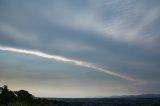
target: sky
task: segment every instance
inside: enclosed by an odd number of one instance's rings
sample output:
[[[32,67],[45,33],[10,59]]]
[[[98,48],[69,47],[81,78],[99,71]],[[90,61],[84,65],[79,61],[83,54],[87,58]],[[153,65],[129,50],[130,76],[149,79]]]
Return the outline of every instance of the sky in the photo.
[[[22,89],[27,90],[34,95],[40,97],[64,97],[66,98],[107,96],[118,95],[132,95],[150,93],[160,93],[160,34],[160,0],[37,0],[0,0],[0,86],[6,85],[13,90],[18,90]]]

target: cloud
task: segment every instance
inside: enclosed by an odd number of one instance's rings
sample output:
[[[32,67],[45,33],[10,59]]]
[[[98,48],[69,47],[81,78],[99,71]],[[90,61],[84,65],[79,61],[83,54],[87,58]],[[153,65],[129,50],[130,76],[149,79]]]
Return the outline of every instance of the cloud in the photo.
[[[37,3],[33,1],[21,2],[18,3],[14,2],[6,2],[3,4],[8,6],[3,7],[2,15],[4,19],[0,20],[1,24],[0,28],[1,32],[0,44],[6,46],[17,48],[21,48],[34,50],[45,51],[46,53],[60,55],[72,58],[78,60],[90,62],[110,69],[140,79],[142,79],[145,77],[140,77],[146,73],[153,73],[153,71],[158,74],[159,49],[157,49],[159,44],[158,40],[159,38],[159,30],[157,25],[159,18],[158,14],[159,10],[158,4],[157,6],[149,6],[154,3],[148,3],[148,1],[143,2],[129,1],[122,2],[121,0],[111,1],[106,0],[98,1],[94,1],[83,1],[80,3],[77,1],[71,2],[73,1],[49,1],[45,3],[43,2]],[[143,46],[139,44],[144,44]],[[153,70],[152,72],[149,70]]]
[[[1,24],[0,26],[0,30],[3,35],[7,36],[12,39],[13,39],[18,42],[18,41],[26,43],[29,42],[33,44],[38,43],[38,36],[37,38],[34,34],[22,31],[21,31],[17,29],[11,25],[5,24]]]
[[[22,1],[16,0],[14,1],[1,1],[0,12],[1,12],[0,25],[0,41],[1,49],[6,48],[15,52],[24,53],[40,56],[49,59],[49,58],[64,61],[58,64],[66,66],[65,62],[81,66],[79,70],[83,72],[87,69],[98,70],[107,73],[102,81],[102,78],[98,78],[100,73],[95,77],[97,81],[95,85],[101,81],[103,82],[108,81],[110,77],[113,82],[116,81],[120,84],[124,84],[125,80],[119,80],[119,78],[125,79],[134,82],[148,82],[150,87],[150,83],[158,82],[160,80],[159,76],[160,72],[160,51],[159,47],[160,43],[159,29],[160,25],[160,20],[159,9],[160,2],[156,0],[153,1],[149,0],[143,0],[139,1],[135,0],[84,0],[59,0],[50,1],[50,0],[35,2],[37,1]],[[1,58],[1,62],[7,66],[10,64],[4,62]],[[75,70],[72,66],[66,70]],[[53,71],[52,65],[47,68]],[[126,83],[124,90],[128,87]],[[5,57],[6,61],[9,57]],[[33,67],[37,68],[37,64]],[[112,79],[114,75],[116,79]],[[25,62],[21,64],[26,65]],[[106,84],[105,88],[107,88],[107,82]],[[46,65],[42,66],[46,68]],[[84,69],[83,67],[89,67]],[[21,70],[20,68],[15,70]],[[32,56],[27,56],[33,58]],[[113,76],[106,76],[111,75]]]
[[[126,1],[124,2],[120,0],[118,1],[107,1],[103,0],[97,3],[93,2],[89,2],[90,5],[83,10],[83,8],[80,10],[75,11],[76,7],[69,7],[66,2],[58,2],[57,5],[52,6],[48,8],[44,11],[44,15],[48,20],[54,24],[59,24],[66,27],[75,28],[82,30],[85,30],[97,33],[99,33],[98,36],[105,36],[107,40],[108,38],[112,38],[118,41],[136,43],[155,46],[155,42],[157,45],[157,36],[159,36],[155,34],[158,32],[154,33],[154,35],[151,27],[148,31],[148,27],[152,26],[157,32],[156,21],[157,23],[160,17],[159,14],[158,16],[160,10],[159,6],[152,7],[150,6],[148,1],[144,2]],[[54,10],[52,11],[47,11],[49,10]]]
[[[156,29],[154,22],[158,22],[158,21],[160,17],[158,14],[159,14],[160,8],[155,7],[155,8],[152,9],[146,12],[146,14],[142,16],[139,20],[142,20],[139,22],[134,26],[130,26],[129,24],[133,24],[128,21],[132,21],[132,19],[128,20],[129,19],[125,19],[125,22],[123,18],[121,21],[117,20],[116,20],[112,23],[109,25],[108,24],[104,30],[106,32],[106,36],[108,36],[108,34],[111,38],[112,37],[117,40],[122,40],[124,41],[136,43],[143,44],[143,43],[149,45],[147,44],[151,45],[158,42],[154,42],[156,41],[157,34],[156,36],[157,31],[153,36],[152,31],[152,29],[149,29],[150,31],[151,32],[147,31],[147,30],[149,26],[155,26],[155,27],[154,28]],[[137,12],[138,14],[138,9]],[[149,33],[144,33],[147,32]]]
[[[22,49],[14,48],[10,47],[6,47],[0,46],[0,50],[4,51],[15,52],[20,53],[33,55],[38,56],[44,58],[56,60],[66,62],[71,63],[75,65],[81,66],[94,69],[98,71],[100,71],[108,74],[114,76],[125,79],[130,81],[137,82],[141,82],[140,80],[134,79],[128,76],[123,75],[118,73],[113,72],[109,70],[107,70],[97,66],[90,63],[88,63],[76,60],[71,59],[61,56],[47,54],[39,51],[26,50]]]

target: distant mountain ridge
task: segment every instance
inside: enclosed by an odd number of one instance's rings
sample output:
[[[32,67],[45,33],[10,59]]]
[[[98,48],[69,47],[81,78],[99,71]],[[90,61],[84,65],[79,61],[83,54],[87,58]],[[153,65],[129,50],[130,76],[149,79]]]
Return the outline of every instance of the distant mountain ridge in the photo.
[[[73,98],[75,97],[71,98],[67,98],[55,97],[38,97],[36,98],[41,98],[54,99],[52,98],[57,99],[89,99],[98,98],[96,99],[101,98],[106,98],[110,99],[114,98],[112,99],[116,98],[120,98],[118,99],[123,98],[121,99],[126,98],[160,98],[160,94],[141,94],[139,95],[127,95],[113,96],[99,96],[91,97],[87,97]]]
[[[142,101],[144,100],[149,101],[154,99],[158,99],[159,101],[160,97],[160,94],[142,94],[140,95],[128,95],[116,96],[104,97],[96,96],[98,97],[94,97],[78,98],[46,98],[44,99],[53,100],[67,102],[77,102],[92,103],[109,103],[113,102],[117,103],[121,101],[122,102],[127,100],[128,101],[133,101],[131,102],[138,100],[142,100]]]
[[[98,97],[101,98],[160,98],[160,94],[143,94],[139,95],[127,95],[117,96],[103,97]]]

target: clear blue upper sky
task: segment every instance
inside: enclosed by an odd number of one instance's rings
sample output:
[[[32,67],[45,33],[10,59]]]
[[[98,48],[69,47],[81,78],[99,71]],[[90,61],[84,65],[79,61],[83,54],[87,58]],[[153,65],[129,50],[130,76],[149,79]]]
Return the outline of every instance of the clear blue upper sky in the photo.
[[[36,96],[57,97],[90,97],[99,96],[122,95],[149,93],[160,93],[160,14],[160,0],[9,0],[0,0],[0,86],[6,84],[13,90],[24,89],[29,91]]]

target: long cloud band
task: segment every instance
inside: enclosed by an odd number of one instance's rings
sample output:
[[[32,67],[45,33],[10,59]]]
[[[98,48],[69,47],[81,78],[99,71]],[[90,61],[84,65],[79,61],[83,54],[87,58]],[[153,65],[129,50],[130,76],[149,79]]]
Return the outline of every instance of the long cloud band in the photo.
[[[103,72],[113,76],[121,78],[129,81],[136,82],[141,82],[141,80],[138,80],[128,76],[118,73],[102,68],[94,64],[86,62],[84,62],[77,60],[72,59],[61,56],[48,54],[40,51],[30,50],[28,50],[16,48],[4,46],[0,46],[0,50],[3,51],[13,52],[27,54],[37,56],[48,59],[52,60],[56,60],[70,63],[76,65],[89,68],[95,69],[95,70]]]

